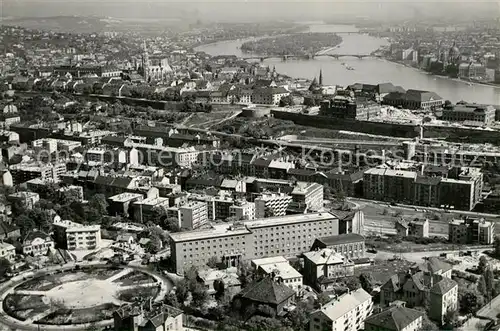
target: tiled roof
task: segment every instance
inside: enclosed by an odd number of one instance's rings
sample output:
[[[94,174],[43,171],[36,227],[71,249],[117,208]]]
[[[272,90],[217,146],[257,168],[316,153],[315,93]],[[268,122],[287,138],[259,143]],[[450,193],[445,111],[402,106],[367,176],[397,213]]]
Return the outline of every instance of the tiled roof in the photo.
[[[397,331],[403,330],[409,325],[419,318],[423,316],[422,312],[404,307],[392,307],[378,314],[368,317],[365,321],[365,325],[369,325],[374,326],[380,329],[386,330]]]
[[[285,301],[291,297],[295,294],[294,290],[283,284],[278,283],[274,281],[269,277],[262,278],[262,280],[255,282],[247,287],[242,293],[242,297],[249,300],[257,302],[277,305]]]

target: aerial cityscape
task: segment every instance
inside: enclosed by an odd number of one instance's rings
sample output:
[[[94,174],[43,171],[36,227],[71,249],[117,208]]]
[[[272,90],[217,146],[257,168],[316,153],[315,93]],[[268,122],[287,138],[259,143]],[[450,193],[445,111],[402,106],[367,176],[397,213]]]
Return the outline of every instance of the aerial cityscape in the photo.
[[[500,322],[500,160],[500,2],[463,3],[459,1],[415,2],[279,1],[103,1],[4,0],[0,24],[0,331],[189,331],[193,330],[226,331],[500,331]]]

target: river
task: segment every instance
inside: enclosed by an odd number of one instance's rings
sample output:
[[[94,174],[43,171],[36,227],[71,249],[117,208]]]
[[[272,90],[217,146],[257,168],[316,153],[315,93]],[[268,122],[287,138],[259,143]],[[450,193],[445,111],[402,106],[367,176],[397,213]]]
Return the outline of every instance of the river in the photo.
[[[321,69],[323,73],[324,84],[344,86],[355,83],[375,84],[389,82],[407,89],[417,89],[434,91],[444,98],[454,102],[462,100],[473,102],[500,105],[500,88],[485,85],[475,84],[471,86],[464,82],[430,75],[424,72],[382,59],[370,58],[359,59],[350,57],[341,58],[337,60],[329,57],[320,57],[310,60],[289,60],[285,62],[279,59],[268,59],[263,62],[271,67],[275,66],[278,72],[296,78],[307,78],[311,79],[318,76]],[[387,40],[360,34],[341,34],[343,32],[358,31],[354,26],[340,25],[314,24],[310,26],[310,32],[339,32],[344,40],[337,48],[333,49],[330,53],[345,54],[369,54],[380,47],[388,44]],[[240,46],[247,40],[255,40],[255,37],[250,39],[234,40],[200,46],[196,50],[205,52],[211,55],[236,55],[242,57],[246,55],[240,50]],[[342,62],[356,69],[354,70],[346,70]]]

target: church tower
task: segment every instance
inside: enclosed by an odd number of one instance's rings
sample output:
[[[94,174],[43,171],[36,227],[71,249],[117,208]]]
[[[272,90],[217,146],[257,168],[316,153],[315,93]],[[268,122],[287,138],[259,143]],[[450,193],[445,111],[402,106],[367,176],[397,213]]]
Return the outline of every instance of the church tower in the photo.
[[[319,85],[322,86],[323,84],[323,78],[322,71],[320,68],[319,79]]]

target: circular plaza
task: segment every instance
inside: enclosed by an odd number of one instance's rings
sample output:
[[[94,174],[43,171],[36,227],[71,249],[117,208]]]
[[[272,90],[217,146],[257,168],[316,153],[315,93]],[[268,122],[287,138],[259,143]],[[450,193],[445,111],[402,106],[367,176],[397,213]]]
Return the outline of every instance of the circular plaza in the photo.
[[[122,266],[100,265],[77,265],[69,268],[60,268],[53,270],[21,275],[3,285],[0,290],[2,304],[0,318],[0,323],[9,327],[22,330],[85,330],[91,323],[102,327],[113,325],[113,313],[120,306],[139,300],[148,300],[161,301],[171,287],[169,282],[162,277],[142,268]]]

